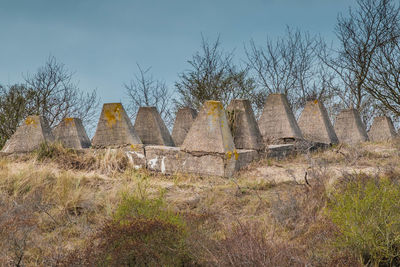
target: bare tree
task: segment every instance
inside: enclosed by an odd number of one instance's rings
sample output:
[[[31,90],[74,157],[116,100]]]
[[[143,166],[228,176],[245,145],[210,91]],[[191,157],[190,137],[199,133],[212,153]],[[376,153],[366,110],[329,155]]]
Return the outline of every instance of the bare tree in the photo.
[[[132,119],[135,119],[139,107],[144,106],[155,106],[160,113],[161,116],[168,127],[170,128],[173,122],[171,108],[172,100],[171,102],[172,94],[168,89],[164,81],[156,80],[150,73],[151,67],[144,70],[137,64],[138,69],[139,71],[129,83],[124,85],[129,101],[128,109]]]
[[[219,36],[214,43],[209,43],[202,35],[201,51],[196,52],[189,61],[190,69],[180,74],[180,80],[175,83],[175,87],[177,91],[178,97],[175,101],[176,107],[187,106],[199,109],[206,100],[220,100],[226,107],[232,99],[239,98],[247,98],[253,103],[256,113],[262,106],[266,95],[256,90],[253,78],[248,78],[248,68],[240,69],[233,64],[233,52],[227,53],[222,50]]]
[[[16,84],[11,86],[0,86],[0,149],[5,144],[6,140],[10,138],[15,131],[21,120],[33,112],[34,107],[31,100],[33,99],[33,92],[27,88],[23,85]]]
[[[335,31],[340,43],[338,49],[327,49],[320,57],[324,62],[328,66],[337,74],[339,81],[337,81],[339,85],[337,95],[341,97],[341,101],[345,106],[357,108],[360,112],[365,123],[369,124],[373,115],[376,111],[377,103],[375,99],[369,94],[367,83],[368,78],[371,73],[377,51],[381,48],[396,41],[399,35],[398,22],[398,15],[399,11],[398,7],[394,5],[392,0],[357,0],[357,10],[349,9],[347,16],[339,15]]]
[[[268,39],[265,45],[259,47],[251,40],[250,47],[246,49],[247,61],[249,67],[255,75],[256,85],[268,94],[275,93],[281,93],[286,94],[294,110],[296,111],[303,107],[306,101],[312,99],[326,100],[329,96],[328,88],[326,85],[327,80],[332,79],[332,77],[321,64],[316,53],[317,39],[309,35],[298,30],[294,31],[288,27],[285,36],[277,38],[276,40]]]
[[[76,117],[81,118],[85,125],[93,125],[99,101],[95,89],[91,92],[85,93],[79,89],[77,84],[72,81],[73,73],[66,69],[64,64],[57,62],[56,57],[50,56],[44,66],[40,67],[34,75],[27,75],[25,78],[26,85],[33,93],[32,101],[34,108],[34,113],[44,116],[48,121],[51,127],[55,126],[63,119],[67,117]]]
[[[384,111],[395,114],[396,116],[400,116],[400,44],[398,41],[397,43],[384,46],[379,49],[375,56],[375,59],[372,64],[372,70],[369,74],[366,87],[369,93],[382,105],[381,109]]]

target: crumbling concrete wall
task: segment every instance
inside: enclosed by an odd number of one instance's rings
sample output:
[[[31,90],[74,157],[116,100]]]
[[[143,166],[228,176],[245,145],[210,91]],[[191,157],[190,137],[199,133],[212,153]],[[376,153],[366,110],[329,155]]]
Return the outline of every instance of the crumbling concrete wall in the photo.
[[[194,121],[197,116],[197,112],[193,108],[187,107],[183,108],[180,108],[177,113],[172,133],[172,138],[176,146],[181,146]]]
[[[303,136],[292,111],[285,95],[283,94],[270,94],[267,98],[262,114],[258,122],[259,128],[265,144],[271,144],[284,142],[289,141],[293,141],[297,139],[303,139]]]
[[[380,117],[375,117],[372,125],[370,130],[368,134],[370,140],[375,142],[384,141],[388,141],[396,137],[397,135],[392,121],[389,117],[385,116],[378,116]]]
[[[174,146],[173,140],[166,126],[156,108],[157,107],[140,107],[138,111],[136,120],[134,126],[136,132],[144,145],[157,145]]]
[[[233,135],[234,143],[235,147],[238,149],[263,150],[264,148],[263,140],[256,120],[254,114],[250,101],[245,99],[233,99],[227,108],[227,112],[229,123],[230,128]]]
[[[357,110],[355,109],[344,109],[337,115],[334,128],[340,143],[348,144],[353,145],[362,142],[368,141],[369,139],[364,125]]]
[[[60,122],[53,130],[53,134],[56,140],[61,142],[65,147],[74,149],[78,149],[89,148],[91,145],[90,139],[88,137],[84,127],[80,118],[66,118]]]
[[[330,120],[327,112],[323,104],[317,100],[312,101],[308,101],[305,106],[303,111],[300,116],[298,123],[299,126],[304,138],[307,140],[319,143],[328,144],[337,144],[339,141]]]
[[[137,135],[132,124],[123,107],[121,103],[105,103],[103,107],[97,127],[96,132],[92,140],[92,146],[95,148],[114,147],[121,146],[125,146],[133,144],[140,144],[142,143],[140,139]]]
[[[15,132],[5,144],[2,150],[3,153],[19,153],[30,152],[38,148],[41,143],[50,142],[54,142],[54,137],[46,119],[42,117],[38,116],[30,116],[23,120],[22,122]]]

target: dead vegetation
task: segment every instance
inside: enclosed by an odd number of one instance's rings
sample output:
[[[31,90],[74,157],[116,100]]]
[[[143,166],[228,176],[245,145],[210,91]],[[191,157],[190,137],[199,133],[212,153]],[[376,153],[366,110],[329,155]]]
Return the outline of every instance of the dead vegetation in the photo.
[[[357,147],[333,147],[324,151],[318,151],[284,160],[262,160],[231,179],[180,174],[168,176],[131,168],[124,152],[116,150],[107,150],[83,154],[60,147],[47,147],[32,154],[14,158],[0,157],[0,265],[21,266],[56,266],[128,265],[139,265],[232,266],[359,266],[365,263],[351,246],[337,246],[341,228],[332,221],[327,204],[335,197],[340,185],[346,184],[361,176],[372,181],[384,177],[397,184],[399,180],[399,154],[396,143],[364,144]],[[127,215],[121,224],[121,209],[125,209]],[[133,196],[132,201],[126,204],[126,196]],[[118,244],[119,250],[115,250],[110,244]],[[175,249],[185,253],[169,253]],[[157,216],[149,210],[158,210]]]

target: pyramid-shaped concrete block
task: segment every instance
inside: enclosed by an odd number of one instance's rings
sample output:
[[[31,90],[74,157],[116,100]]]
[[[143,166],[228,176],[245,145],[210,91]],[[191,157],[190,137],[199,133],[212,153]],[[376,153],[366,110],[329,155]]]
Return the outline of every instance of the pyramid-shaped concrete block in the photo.
[[[91,144],[90,139],[89,139],[82,123],[81,119],[77,118],[66,118],[60,122],[53,130],[53,134],[56,140],[62,143],[65,147],[69,148],[78,149],[89,148]]]
[[[155,145],[174,146],[174,143],[170,134],[156,107],[140,107],[138,111],[134,127],[135,130],[144,145]]]
[[[355,109],[347,109],[343,110],[337,115],[334,128],[340,143],[349,144],[356,144],[361,142],[368,141],[368,136],[364,125],[360,117],[359,112]]]
[[[92,147],[97,148],[120,146],[123,146],[135,144],[142,144],[140,139],[135,132],[134,128],[121,103],[105,103],[103,107],[97,127],[96,132],[92,140]]]
[[[187,107],[183,108],[180,108],[177,113],[172,133],[172,137],[175,145],[177,146],[181,146],[194,121],[197,116],[197,112],[193,108]]]
[[[249,100],[241,99],[233,99],[227,108],[227,112],[229,123],[230,128],[233,136],[235,148],[239,149],[262,150],[264,146],[261,134],[256,120]]]
[[[182,150],[189,152],[211,153],[228,154],[232,156],[236,152],[233,140],[227,119],[223,106],[220,101],[206,101],[203,106],[188,133],[182,145]]]
[[[317,100],[307,102],[302,113],[301,114],[298,123],[299,126],[304,138],[307,140],[319,143],[328,144],[338,144],[338,139],[332,124],[330,120],[327,112],[323,104]]]
[[[370,140],[375,142],[384,141],[388,141],[396,137],[396,131],[393,124],[392,120],[388,117],[386,116],[380,116],[375,118],[374,119],[374,120],[370,130],[368,134]]]
[[[24,120],[16,130],[16,131],[6,143],[3,148],[1,152],[8,153],[18,153],[29,152],[34,150],[39,147],[40,143],[50,142],[54,142],[54,137],[48,124],[46,119],[42,117],[38,116],[29,116]]]
[[[288,140],[303,139],[301,131],[297,123],[293,113],[286,97],[284,94],[270,94],[267,98],[261,117],[259,119],[258,123],[260,131],[265,143],[273,143],[276,141],[284,140],[284,141]]]

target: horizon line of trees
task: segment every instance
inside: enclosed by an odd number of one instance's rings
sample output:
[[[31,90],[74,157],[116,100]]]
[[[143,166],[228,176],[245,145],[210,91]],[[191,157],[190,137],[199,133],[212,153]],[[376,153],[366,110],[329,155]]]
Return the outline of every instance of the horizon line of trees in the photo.
[[[151,68],[143,68],[137,64],[138,71],[129,82],[124,84],[128,113],[134,118],[140,106],[156,106],[167,125],[172,126],[174,114],[179,107],[188,106],[199,110],[204,101],[211,99],[221,101],[226,107],[233,98],[246,98],[250,100],[256,115],[261,113],[267,95],[273,93],[283,93],[287,95],[293,111],[297,116],[308,100],[318,99],[323,102],[332,118],[343,108],[356,108],[360,113],[367,128],[375,115],[387,115],[399,123],[400,107],[400,5],[393,0],[358,0],[356,9],[349,8],[346,14],[339,14],[334,31],[338,41],[338,46],[328,45],[320,36],[287,27],[284,35],[274,39],[268,38],[264,45],[257,45],[252,39],[245,47],[246,57],[241,65],[234,64],[234,52],[225,51],[222,47],[220,37],[211,42],[202,36],[201,48],[187,62],[189,66],[187,70],[180,73],[172,91],[163,80],[156,79],[151,73]],[[0,86],[0,148],[12,134],[22,119],[28,115],[36,114],[44,116],[52,127],[56,126],[63,118],[73,116],[81,118],[87,128],[95,127],[99,98],[95,89],[85,94],[73,80],[73,73],[50,55],[44,66],[40,67],[35,74],[24,76],[24,83],[7,86]]]

